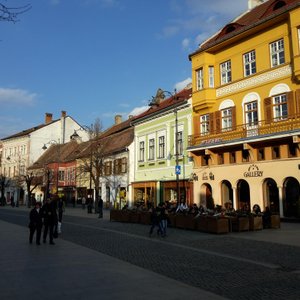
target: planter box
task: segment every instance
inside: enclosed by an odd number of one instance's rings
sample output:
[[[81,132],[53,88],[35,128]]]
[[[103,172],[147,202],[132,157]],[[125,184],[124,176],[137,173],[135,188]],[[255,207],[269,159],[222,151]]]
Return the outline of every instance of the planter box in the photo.
[[[176,215],[175,222],[177,228],[181,228],[185,229],[185,225],[186,227],[185,223],[186,219],[185,218],[186,216],[181,214],[177,214],[179,215]]]
[[[218,233],[216,234],[224,233],[228,233],[229,231],[229,223],[228,219],[224,218],[207,218],[207,231],[211,233]]]
[[[271,228],[276,229],[280,228],[280,216],[278,215],[271,215]]]
[[[249,230],[253,231],[256,230],[262,230],[263,228],[263,223],[262,216],[251,216],[249,219]]]
[[[140,215],[140,223],[143,224],[147,225],[151,224],[151,213],[147,212],[141,212]]]
[[[195,219],[196,221],[196,230],[203,232],[207,232],[208,230],[208,223],[207,219],[209,218],[202,216],[199,217]]]
[[[140,223],[140,213],[138,212],[130,212],[129,221],[129,222],[134,223]]]
[[[128,211],[124,210],[125,211],[120,211],[121,213],[121,222],[130,222],[130,214],[132,214]]]
[[[168,217],[169,223],[171,227],[176,227],[176,215],[174,214],[169,214]]]
[[[238,232],[245,231],[249,231],[249,218],[247,217],[241,217],[237,218],[232,218],[231,221],[231,225],[232,231]]]
[[[110,211],[110,221],[121,221],[121,212],[122,211],[113,209],[111,210]]]

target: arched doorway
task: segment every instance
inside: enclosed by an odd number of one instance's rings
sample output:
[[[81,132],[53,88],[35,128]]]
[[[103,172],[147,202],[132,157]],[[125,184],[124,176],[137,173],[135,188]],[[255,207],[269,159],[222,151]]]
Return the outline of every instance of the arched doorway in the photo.
[[[250,190],[249,185],[247,181],[242,179],[243,180],[239,180],[237,184],[237,205],[238,205],[237,209],[247,210],[248,212],[251,208],[250,207]]]
[[[223,180],[221,184],[221,194],[222,206],[226,208],[226,209],[233,208],[233,191],[232,186],[230,182],[226,180]]]
[[[200,195],[200,205],[201,205],[210,209],[213,209],[214,207],[214,203],[212,195],[212,187],[208,184],[204,184],[201,186]]]
[[[271,178],[267,178],[264,180],[263,187],[264,203],[265,207],[269,207],[272,213],[273,212],[279,213],[279,191],[276,182]],[[264,207],[263,210],[265,209]]]
[[[284,216],[287,217],[291,217],[300,218],[300,187],[299,183],[295,178],[291,177],[288,177],[284,182],[283,189],[284,203],[283,201],[284,207]]]

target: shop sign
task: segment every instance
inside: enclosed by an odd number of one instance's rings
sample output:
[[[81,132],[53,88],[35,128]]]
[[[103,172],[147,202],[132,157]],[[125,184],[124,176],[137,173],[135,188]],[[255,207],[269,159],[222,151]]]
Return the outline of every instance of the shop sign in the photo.
[[[263,175],[263,171],[259,170],[258,166],[253,164],[248,168],[248,171],[244,172],[244,177],[262,177]]]

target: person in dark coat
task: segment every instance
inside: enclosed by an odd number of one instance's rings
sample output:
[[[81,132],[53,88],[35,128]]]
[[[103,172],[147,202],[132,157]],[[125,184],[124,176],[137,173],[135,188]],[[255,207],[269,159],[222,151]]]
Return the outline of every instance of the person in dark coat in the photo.
[[[43,223],[42,216],[43,218],[41,207],[41,203],[36,201],[35,206],[33,209],[31,209],[29,217],[30,219],[29,228],[30,230],[29,241],[32,245],[33,237],[36,230],[36,244],[39,245],[40,245],[40,240]]]
[[[43,205],[42,210],[43,217],[44,221],[43,243],[46,243],[47,236],[49,230],[49,242],[52,246],[53,245],[55,244],[53,240],[54,237],[53,232],[54,234],[54,229],[57,225],[58,220],[56,210],[56,202],[54,199],[50,201],[50,199],[47,199],[45,204]]]
[[[98,211],[99,215],[98,218],[103,218],[103,200],[101,196],[100,196],[98,200]]]
[[[149,237],[151,237],[154,229],[157,225],[158,228],[157,231],[157,235],[162,234],[162,230],[160,222],[160,215],[161,211],[159,207],[157,207],[155,208],[153,204],[152,206],[149,211],[150,211],[151,215],[150,217],[151,219],[151,225],[149,233]]]

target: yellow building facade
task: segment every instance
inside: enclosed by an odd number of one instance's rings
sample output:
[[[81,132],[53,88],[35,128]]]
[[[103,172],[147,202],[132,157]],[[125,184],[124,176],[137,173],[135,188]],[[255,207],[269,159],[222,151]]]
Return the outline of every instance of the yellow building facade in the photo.
[[[253,8],[240,16],[202,44],[197,51],[191,54],[193,90],[193,135],[189,137],[189,150],[194,160],[194,178],[198,179],[194,185],[194,202],[207,206],[218,204],[224,206],[231,205],[236,209],[251,209],[254,204],[259,204],[262,209],[268,207],[275,212],[279,212],[282,217],[300,217],[300,69],[300,0],[269,0]]]

